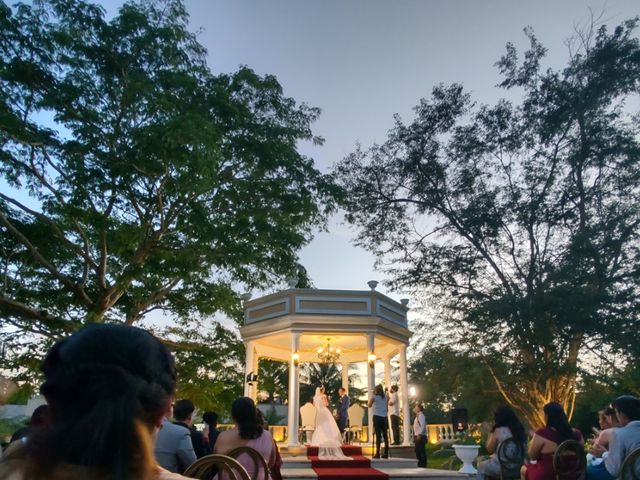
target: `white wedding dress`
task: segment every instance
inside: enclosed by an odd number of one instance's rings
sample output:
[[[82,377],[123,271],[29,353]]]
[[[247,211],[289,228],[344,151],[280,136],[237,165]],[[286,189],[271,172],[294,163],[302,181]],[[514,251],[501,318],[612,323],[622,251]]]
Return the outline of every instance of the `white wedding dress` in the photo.
[[[311,440],[311,444],[319,447],[319,457],[322,459],[339,459],[343,460],[352,458],[345,456],[341,449],[342,441],[342,436],[334,418],[325,404],[326,400],[326,396],[320,391],[320,387],[316,389],[313,403],[317,410],[316,417],[316,425]]]

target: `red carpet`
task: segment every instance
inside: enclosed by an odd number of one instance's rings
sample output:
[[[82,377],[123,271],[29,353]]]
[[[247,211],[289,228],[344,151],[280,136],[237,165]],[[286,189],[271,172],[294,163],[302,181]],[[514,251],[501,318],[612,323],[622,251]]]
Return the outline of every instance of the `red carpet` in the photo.
[[[361,448],[349,445],[345,445],[341,447],[344,454],[353,458],[353,460],[321,460],[318,456],[318,447],[307,447],[307,453],[308,457],[311,461],[312,467],[317,475],[319,480],[361,480],[365,479],[378,480],[388,480],[388,475],[371,467],[370,459],[363,456]]]

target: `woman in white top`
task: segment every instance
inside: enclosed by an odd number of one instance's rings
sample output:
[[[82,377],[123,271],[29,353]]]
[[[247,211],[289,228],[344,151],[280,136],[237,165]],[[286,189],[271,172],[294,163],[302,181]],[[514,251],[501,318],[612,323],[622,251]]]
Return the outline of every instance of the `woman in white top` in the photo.
[[[508,470],[518,473],[524,460],[527,441],[527,436],[524,427],[511,407],[505,405],[497,408],[494,414],[494,424],[487,440],[486,447],[487,451],[492,454],[489,459],[479,462],[477,469],[477,479],[483,480],[487,477],[501,477],[501,468],[499,460],[495,452],[499,444],[512,437],[516,443],[511,445],[511,451],[506,452],[508,457],[518,459],[513,464],[505,465]]]

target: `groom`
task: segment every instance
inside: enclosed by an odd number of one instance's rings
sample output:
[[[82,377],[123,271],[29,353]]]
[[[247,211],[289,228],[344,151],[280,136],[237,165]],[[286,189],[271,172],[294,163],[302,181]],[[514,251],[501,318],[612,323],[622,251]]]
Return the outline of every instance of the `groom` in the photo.
[[[349,398],[346,394],[346,390],[342,387],[338,389],[338,393],[340,397],[337,416],[338,416],[338,426],[341,433],[343,433],[348,424],[348,410],[350,403]]]

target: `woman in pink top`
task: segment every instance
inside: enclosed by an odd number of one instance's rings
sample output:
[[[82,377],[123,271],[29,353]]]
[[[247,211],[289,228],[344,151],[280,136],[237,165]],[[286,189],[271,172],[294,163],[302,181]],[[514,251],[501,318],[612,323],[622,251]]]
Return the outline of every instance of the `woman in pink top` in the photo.
[[[247,397],[241,397],[232,402],[231,415],[235,425],[231,430],[221,432],[215,444],[214,453],[227,454],[237,447],[248,446],[259,452],[266,461],[270,469],[275,464],[276,458],[275,445],[271,434],[263,428],[257,409],[252,399]],[[255,465],[247,454],[241,454],[237,460],[243,465],[251,477],[255,476]]]

